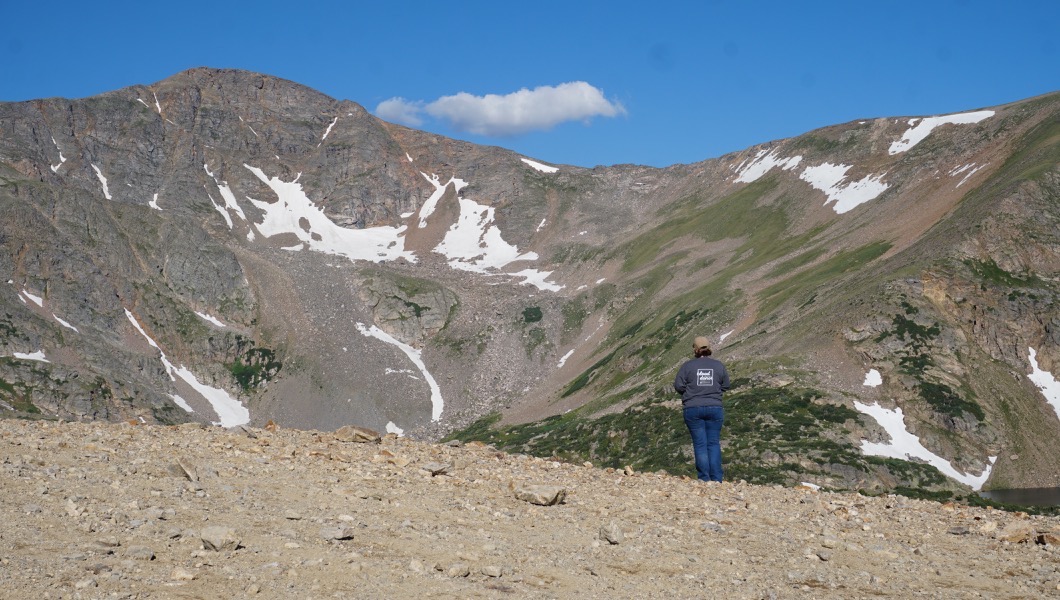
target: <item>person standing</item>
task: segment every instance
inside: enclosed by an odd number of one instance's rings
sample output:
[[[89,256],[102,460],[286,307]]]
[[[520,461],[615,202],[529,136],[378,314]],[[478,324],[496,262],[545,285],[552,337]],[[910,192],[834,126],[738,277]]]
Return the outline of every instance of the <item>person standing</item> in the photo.
[[[730,379],[724,364],[711,357],[712,352],[709,340],[702,336],[697,336],[693,343],[694,358],[684,363],[675,377],[674,390],[682,396],[684,421],[691,435],[698,480],[722,482],[723,475],[720,434],[724,422],[723,393],[730,388]]]

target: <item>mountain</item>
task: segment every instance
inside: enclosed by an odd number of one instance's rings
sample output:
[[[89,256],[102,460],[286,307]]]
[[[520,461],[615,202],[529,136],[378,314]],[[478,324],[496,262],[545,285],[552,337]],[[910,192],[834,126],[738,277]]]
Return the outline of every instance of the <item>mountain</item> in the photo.
[[[50,99],[0,104],[0,312],[0,408],[6,416],[112,421],[245,423],[331,430],[351,423],[426,438],[477,438],[514,451],[681,473],[690,469],[689,447],[669,383],[695,335],[709,335],[736,380],[727,400],[726,455],[732,475],[760,482],[809,482],[829,488],[958,492],[977,488],[1060,486],[1060,401],[1053,373],[1060,369],[1057,293],[1060,174],[1060,94],[947,116],[865,119],[690,165],[577,168],[380,122],[359,106],[274,77],[233,70],[195,69],[162,81],[79,100]]]

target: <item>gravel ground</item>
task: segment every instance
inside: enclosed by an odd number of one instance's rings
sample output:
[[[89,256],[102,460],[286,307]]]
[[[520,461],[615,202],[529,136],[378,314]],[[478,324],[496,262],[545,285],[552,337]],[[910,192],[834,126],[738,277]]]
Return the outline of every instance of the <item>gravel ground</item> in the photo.
[[[707,484],[666,475],[602,469],[502,453],[484,445],[435,445],[392,436],[362,444],[343,434],[271,428],[228,430],[191,425],[168,427],[97,423],[56,423],[1,420],[0,595],[4,598],[824,598],[1027,598],[1060,597],[1060,520],[897,497],[872,497],[735,483]]]

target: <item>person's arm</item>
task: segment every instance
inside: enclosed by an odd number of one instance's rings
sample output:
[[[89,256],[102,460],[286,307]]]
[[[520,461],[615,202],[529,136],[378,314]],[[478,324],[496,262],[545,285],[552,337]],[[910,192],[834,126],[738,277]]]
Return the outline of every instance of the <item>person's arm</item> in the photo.
[[[683,394],[687,386],[687,383],[684,376],[684,370],[683,366],[679,370],[675,378],[674,385],[675,392],[679,394]]]

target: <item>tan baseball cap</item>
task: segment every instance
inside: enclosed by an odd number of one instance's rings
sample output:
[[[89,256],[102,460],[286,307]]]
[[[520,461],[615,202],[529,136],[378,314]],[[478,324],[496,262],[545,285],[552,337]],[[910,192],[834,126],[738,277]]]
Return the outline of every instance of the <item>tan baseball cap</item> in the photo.
[[[707,337],[702,336],[698,336],[694,338],[693,348],[694,350],[709,349],[711,348],[710,342]]]

